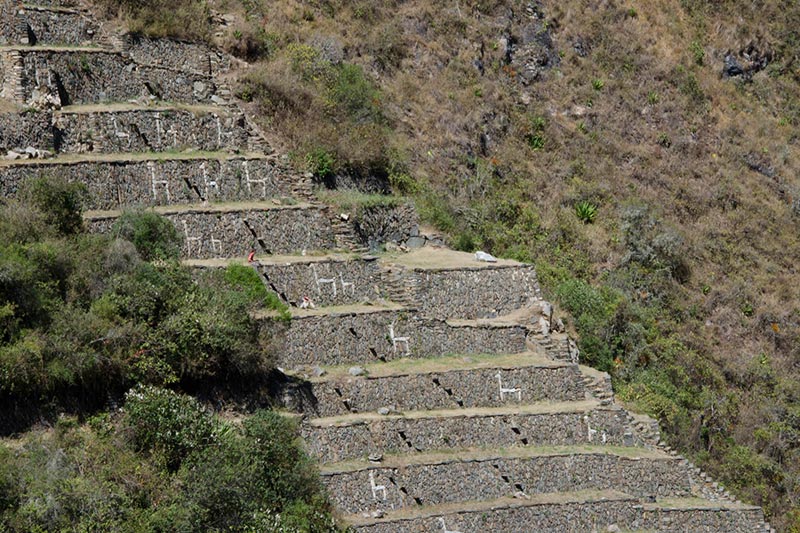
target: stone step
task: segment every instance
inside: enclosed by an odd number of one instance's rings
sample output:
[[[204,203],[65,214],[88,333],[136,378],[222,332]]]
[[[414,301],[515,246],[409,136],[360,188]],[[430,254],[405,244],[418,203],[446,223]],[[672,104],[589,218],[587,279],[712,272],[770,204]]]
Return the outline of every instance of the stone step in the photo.
[[[427,316],[439,318],[459,318],[472,319],[507,314],[529,306],[541,297],[534,266],[510,260],[499,260],[495,263],[478,262],[472,254],[430,247],[424,247],[405,254],[397,254],[383,262],[388,275],[394,274],[397,284],[402,283],[398,290],[407,294],[406,298],[416,302],[416,307]]]
[[[154,208],[157,212],[171,221],[184,238],[183,258],[246,257],[253,246],[265,253],[291,253],[303,250],[322,250],[336,248],[326,209],[306,204],[282,205],[261,202],[253,203],[213,204],[206,206],[171,206]],[[117,211],[89,211],[84,216],[90,232],[99,233],[109,233],[121,212]]]
[[[316,416],[327,417],[350,413],[375,412],[388,409],[392,411],[417,411],[437,409],[469,409],[477,407],[495,407],[540,401],[565,401],[584,400],[586,394],[577,366],[563,363],[554,363],[541,354],[526,353],[501,356],[455,356],[432,359],[395,360],[391,362],[366,365],[362,368],[363,373],[355,376],[350,373],[352,366],[306,368],[299,376],[309,381],[315,404],[313,412]]]
[[[260,200],[270,198],[293,197],[296,188],[303,186],[297,182],[298,177],[285,170],[275,159],[254,155],[233,155],[222,152],[182,152],[178,153],[114,154],[60,156],[52,159],[34,159],[10,161],[0,161],[0,195],[13,198],[26,180],[50,176],[60,176],[68,181],[86,184],[88,194],[86,208],[96,210],[109,210],[136,207],[164,206],[208,201],[221,202]]]
[[[103,34],[99,23],[85,11],[71,6],[26,4],[21,5],[17,2],[13,2],[18,8],[13,10],[13,15],[4,17],[4,22],[0,24],[0,43],[15,45],[62,45],[83,46],[100,44],[103,40]]]
[[[211,103],[218,87],[210,75],[161,66],[141,64],[125,54],[92,47],[23,46],[19,47],[0,47],[0,56],[5,56],[4,64],[14,63],[18,67],[12,74],[22,91],[20,103],[39,106],[38,102],[45,98],[59,106],[109,102],[117,102],[139,99],[146,101],[156,100],[185,103]]]
[[[374,300],[383,296],[380,280],[377,257],[352,254],[327,254],[319,256],[274,256],[257,255],[257,268],[268,288],[277,294],[285,303],[297,307],[307,295],[317,307],[351,305]],[[197,268],[224,268],[233,263],[245,264],[240,258],[229,260],[198,260],[185,262],[188,265]]]
[[[380,513],[375,516],[350,515],[343,518],[356,532],[373,533],[438,532],[453,533],[501,533],[617,531],[652,531],[673,533],[695,531],[737,533],[762,531],[763,516],[759,508],[740,504],[704,505],[700,502],[689,508],[671,507],[672,503],[686,504],[694,500],[674,499],[664,503],[641,504],[636,497],[614,490],[542,494],[518,498],[507,497],[494,500],[419,507]]]
[[[347,515],[406,509],[471,501],[487,501],[516,495],[522,497],[546,493],[566,493],[580,491],[614,489],[647,501],[667,497],[691,497],[697,490],[698,481],[682,461],[662,452],[636,448],[601,446],[561,446],[462,451],[455,453],[439,453],[387,456],[378,463],[358,461],[326,465],[321,471],[323,483],[336,508]]]
[[[602,408],[595,399],[573,402],[543,402],[494,408],[457,409],[430,411],[413,411],[397,414],[382,415],[374,413],[351,414],[324,418],[307,419],[300,427],[309,453],[323,463],[337,462],[355,459],[363,459],[376,454],[417,453],[438,450],[472,448],[505,448],[521,446],[581,445],[586,444],[637,446],[645,444],[627,424],[624,411],[613,406]]]
[[[279,363],[283,368],[291,369],[307,365],[328,365],[365,364],[402,358],[422,358],[453,354],[468,355],[521,353],[527,351],[525,340],[526,328],[515,324],[469,323],[454,324],[441,320],[421,318],[412,311],[394,304],[384,305],[377,302],[372,305],[327,307],[310,310],[294,309],[291,323],[275,322],[265,317],[264,327],[271,328],[273,337],[280,343]]]

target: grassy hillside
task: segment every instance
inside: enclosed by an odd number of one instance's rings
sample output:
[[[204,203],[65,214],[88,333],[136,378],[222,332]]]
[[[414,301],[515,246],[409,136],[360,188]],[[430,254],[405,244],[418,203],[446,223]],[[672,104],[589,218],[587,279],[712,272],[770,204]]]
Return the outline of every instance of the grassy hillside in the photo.
[[[800,531],[800,277],[796,269],[800,250],[800,191],[797,134],[800,118],[800,8],[796,1],[692,0],[617,1],[561,0],[348,1],[336,0],[216,0],[205,3],[183,0],[166,9],[157,2],[102,0],[106,10],[138,31],[214,40],[253,64],[240,80],[239,95],[255,109],[275,144],[325,184],[354,180],[373,190],[385,188],[414,197],[425,220],[450,234],[453,246],[535,261],[546,290],[572,317],[585,361],[612,373],[619,398],[658,417],[672,444],[688,454],[740,497],[763,506],[773,524],[785,531]],[[219,13],[235,14],[235,21],[220,29]]]

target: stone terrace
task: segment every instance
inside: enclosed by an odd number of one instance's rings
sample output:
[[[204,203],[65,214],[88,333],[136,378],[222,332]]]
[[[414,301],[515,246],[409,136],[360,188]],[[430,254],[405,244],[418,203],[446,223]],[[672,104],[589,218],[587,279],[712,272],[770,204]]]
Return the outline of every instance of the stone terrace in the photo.
[[[699,470],[660,443],[657,425],[646,417],[631,414],[614,402],[608,375],[580,366],[573,341],[549,330],[549,306],[543,304],[534,267],[512,261],[480,264],[472,256],[431,245],[437,240],[420,234],[415,210],[407,206],[378,206],[355,220],[316,199],[309,177],[292,172],[269,148],[235,101],[225,82],[238,62],[207,45],[114,34],[77,0],[39,0],[38,7],[0,0],[0,96],[5,110],[15,105],[17,112],[0,114],[0,192],[11,199],[33,178],[55,175],[86,185],[89,197],[88,227],[107,233],[124,209],[153,208],[167,217],[184,237],[183,257],[196,268],[220,268],[243,260],[252,245],[259,252],[256,268],[267,286],[292,308],[289,323],[264,312],[259,319],[273,336],[286,379],[295,386],[283,399],[302,414],[301,431],[308,453],[320,461],[322,477],[344,522],[363,532],[439,531],[446,533],[625,530],[750,532],[769,531],[760,509],[738,503]],[[377,248],[389,240],[413,251],[363,255],[363,246]],[[298,308],[304,295],[316,302],[315,309]]]

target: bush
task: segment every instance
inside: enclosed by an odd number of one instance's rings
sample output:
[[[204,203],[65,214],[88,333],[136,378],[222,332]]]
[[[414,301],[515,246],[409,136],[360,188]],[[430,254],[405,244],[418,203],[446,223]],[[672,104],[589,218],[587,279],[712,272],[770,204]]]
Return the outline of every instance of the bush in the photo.
[[[207,509],[211,526],[222,530],[249,523],[254,526],[260,521],[272,522],[274,515],[281,514],[280,523],[286,528],[290,522],[299,525],[298,531],[331,531],[334,527],[324,503],[318,496],[320,489],[319,478],[299,444],[296,426],[292,421],[271,411],[260,411],[244,421],[241,433],[230,433],[216,446],[207,447],[200,453],[192,457],[183,467],[180,474],[187,488],[187,498],[201,508]]]
[[[127,240],[133,243],[140,256],[147,261],[159,259],[177,259],[180,255],[182,243],[182,238],[172,223],[164,217],[152,211],[126,211],[117,219],[112,228],[112,234],[114,238]]]
[[[598,211],[597,206],[588,201],[580,201],[575,206],[575,212],[578,219],[585,224],[590,224],[594,222],[596,218]]]
[[[280,300],[277,294],[267,289],[264,283],[256,270],[249,266],[232,264],[227,267],[224,272],[224,280],[234,289],[241,290],[245,294],[249,301],[259,306],[279,312],[281,318],[287,320],[291,318],[288,306]]]
[[[25,185],[21,195],[22,199],[43,214],[45,222],[53,227],[62,235],[72,235],[80,232],[83,226],[82,212],[87,195],[86,187],[79,183],[69,183],[62,179],[46,177],[36,179]]]
[[[165,389],[147,386],[139,386],[127,393],[125,397],[124,418],[123,423],[130,431],[132,444],[135,450],[162,454],[169,468],[175,471],[188,455],[205,447],[216,440],[215,427],[210,414],[194,399]]]

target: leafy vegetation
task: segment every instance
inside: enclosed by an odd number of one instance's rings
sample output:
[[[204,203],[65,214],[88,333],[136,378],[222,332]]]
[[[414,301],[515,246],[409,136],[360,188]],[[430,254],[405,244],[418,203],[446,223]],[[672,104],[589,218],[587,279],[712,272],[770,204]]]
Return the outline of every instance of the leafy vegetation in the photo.
[[[6,432],[43,410],[98,408],[135,383],[201,388],[220,382],[229,382],[266,373],[273,367],[265,349],[268,339],[263,339],[250,311],[264,305],[286,312],[274,296],[246,274],[234,269],[204,277],[200,283],[173,259],[179,251],[179,241],[172,224],[152,213],[128,213],[116,224],[116,239],[77,232],[75,220],[81,219],[75,188],[50,178],[32,184],[33,199],[46,197],[46,201],[7,201],[0,208],[0,396],[5,406],[0,421]],[[157,263],[145,261],[150,258],[162,260]]]
[[[318,475],[298,444],[296,428],[291,420],[269,411],[259,411],[239,426],[206,412],[193,398],[155,387],[138,387],[128,393],[121,414],[100,414],[81,426],[74,418],[62,417],[54,430],[31,432],[11,448],[0,443],[0,527],[10,532],[51,531],[182,531],[325,532],[337,529],[321,491]]]

